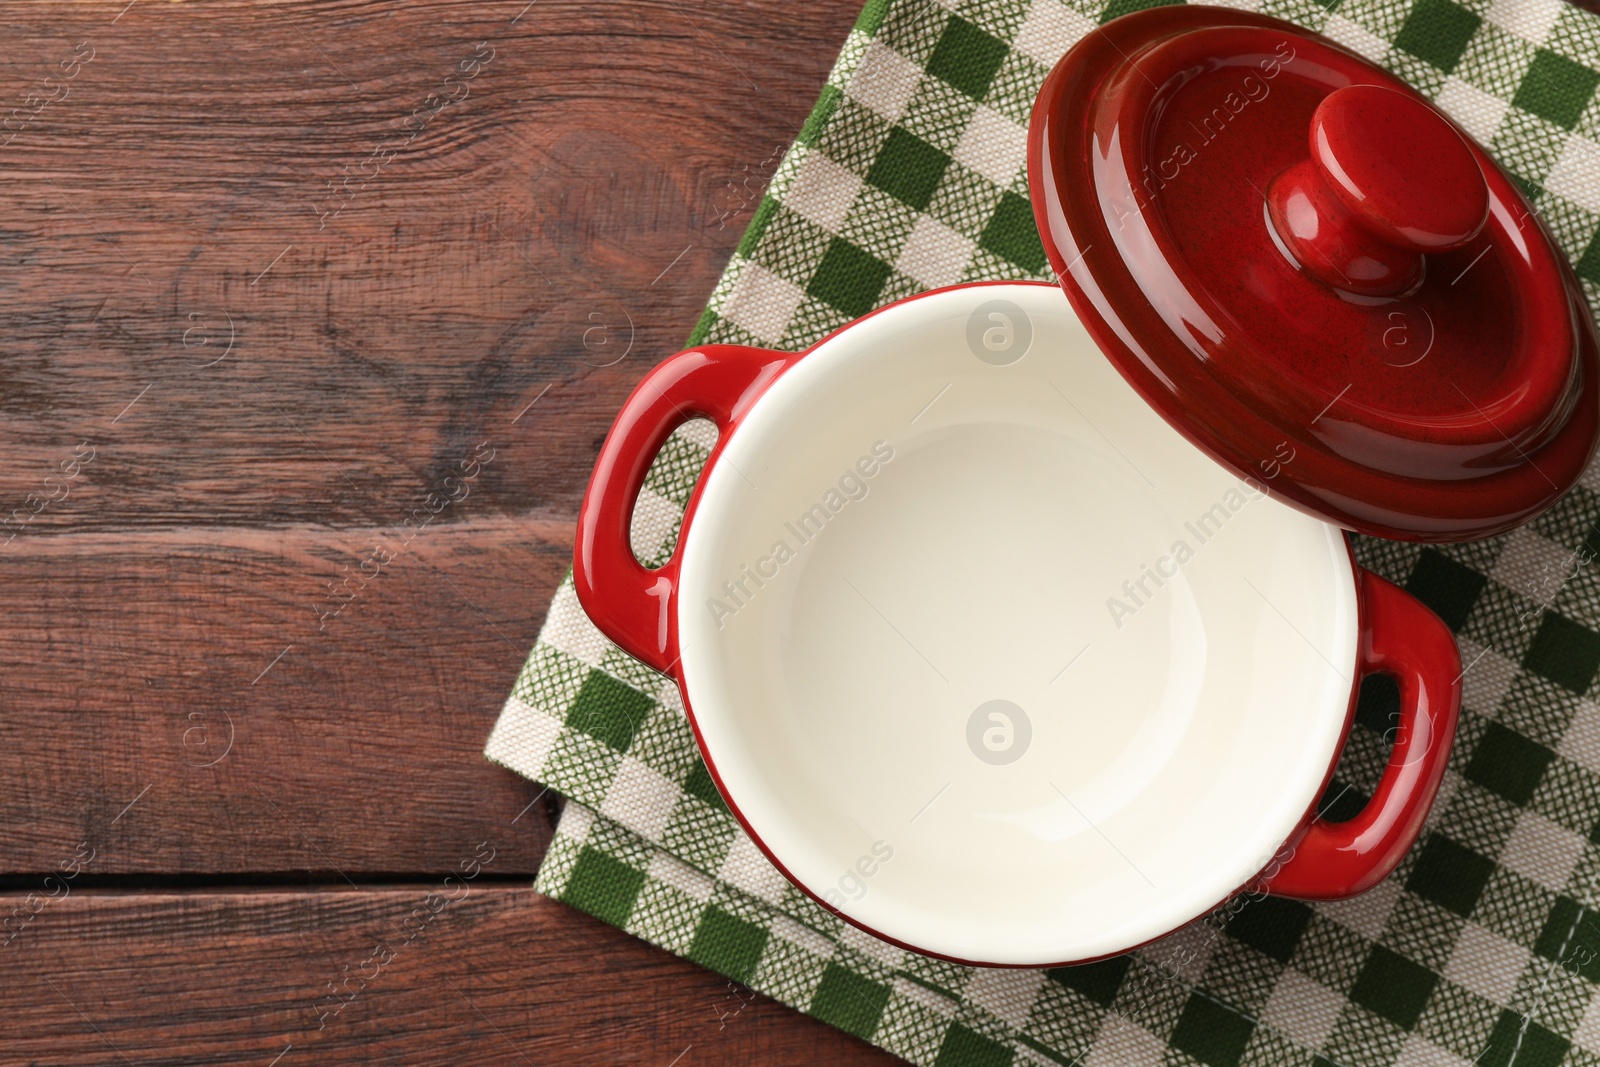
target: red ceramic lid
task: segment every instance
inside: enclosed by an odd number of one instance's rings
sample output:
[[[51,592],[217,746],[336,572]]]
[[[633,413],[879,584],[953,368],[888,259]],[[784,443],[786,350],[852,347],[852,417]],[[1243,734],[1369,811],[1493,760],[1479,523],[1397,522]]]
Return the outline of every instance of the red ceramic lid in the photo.
[[[1502,532],[1546,508],[1581,475],[1600,433],[1599,344],[1575,277],[1519,190],[1483,151],[1404,83],[1342,47],[1277,19],[1219,8],[1174,5],[1125,15],[1086,37],[1061,60],[1040,91],[1030,127],[1029,174],[1035,213],[1051,263],[1077,312],[1120,371],[1167,420],[1215,458],[1303,509],[1350,529],[1406,540],[1460,541]]]

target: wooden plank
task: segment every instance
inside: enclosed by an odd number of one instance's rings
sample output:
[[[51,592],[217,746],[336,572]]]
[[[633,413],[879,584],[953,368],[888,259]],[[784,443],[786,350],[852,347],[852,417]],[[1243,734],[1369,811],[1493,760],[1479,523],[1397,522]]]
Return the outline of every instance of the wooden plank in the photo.
[[[697,1067],[727,1065],[889,1064],[895,1058],[525,888],[488,883],[501,857],[464,841],[453,865],[492,855],[475,881],[354,890],[85,894],[70,892],[72,881],[51,883],[58,900],[0,894],[0,917],[37,910],[30,922],[12,921],[15,938],[0,950],[0,1038],[6,1061],[45,1066],[91,1063],[306,1065],[470,1063],[511,1067],[632,1063]],[[345,992],[335,1001],[328,984]]]
[[[754,197],[803,121],[855,13],[855,0],[779,6],[642,0],[603,5],[551,0],[451,6],[361,2],[149,4],[102,3],[13,5],[0,14],[8,42],[0,79],[17,96],[61,91],[1,149],[0,314],[0,431],[10,460],[0,472],[0,515],[8,514],[84,440],[101,450],[71,499],[36,516],[29,528],[124,529],[179,523],[371,525],[439,481],[479,440],[529,445],[488,475],[504,510],[573,509],[608,421],[646,366],[679,347],[750,214]],[[66,63],[75,74],[41,88]]]
[[[89,838],[102,849],[95,873],[303,871],[331,877],[447,870],[462,842],[504,832],[538,792],[531,784],[483,760],[481,748],[570,559],[570,524],[487,515],[422,528],[406,545],[392,530],[149,530],[133,538],[93,531],[16,540],[1,595],[0,668],[5,705],[0,735],[0,854],[8,872],[46,872],[65,844]],[[517,822],[518,839],[501,838],[500,871],[531,874],[548,836],[548,812],[541,807]],[[375,569],[365,587],[356,578],[334,616],[326,582]],[[362,568],[375,541],[393,546],[394,558]]]

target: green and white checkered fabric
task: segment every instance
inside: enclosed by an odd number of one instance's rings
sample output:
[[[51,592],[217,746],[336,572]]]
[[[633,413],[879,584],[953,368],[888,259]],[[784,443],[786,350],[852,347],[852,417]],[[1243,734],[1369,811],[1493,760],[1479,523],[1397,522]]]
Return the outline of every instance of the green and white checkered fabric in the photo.
[[[1039,971],[970,969],[906,953],[842,924],[787,885],[736,826],[701,764],[674,685],[615,650],[586,618],[565,582],[485,751],[490,758],[571,798],[536,884],[540,890],[919,1064],[1341,1064],[1600,1065],[1600,566],[1600,467],[1556,508],[1528,527],[1489,541],[1435,549],[1359,538],[1359,561],[1417,594],[1456,630],[1466,665],[1463,724],[1450,771],[1422,842],[1390,880],[1354,901],[1319,906],[1272,899],[1232,906],[1132,955],[1078,968]],[[887,301],[960,280],[1049,277],[1025,187],[1025,125],[1035,92],[1052,63],[1078,38],[1141,0],[872,0],[851,35],[808,124],[785,158],[692,338],[796,349]],[[1593,306],[1600,289],[1600,19],[1553,0],[1268,0],[1258,8],[1321,32],[1406,77],[1487,146],[1519,180],[1575,264]],[[715,432],[702,422],[679,431],[655,463],[633,524],[635,549],[644,560],[664,560]],[[1379,776],[1398,703],[1393,688],[1368,683],[1353,740],[1326,801],[1333,814],[1358,810]]]

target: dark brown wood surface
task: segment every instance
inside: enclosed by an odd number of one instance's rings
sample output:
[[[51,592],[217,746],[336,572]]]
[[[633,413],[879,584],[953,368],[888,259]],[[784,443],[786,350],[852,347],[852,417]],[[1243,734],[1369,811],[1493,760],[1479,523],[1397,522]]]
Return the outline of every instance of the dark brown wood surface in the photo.
[[[797,133],[855,16],[858,0],[772,6],[736,0],[416,4],[13,0],[0,8],[0,252],[0,830],[0,1064],[775,1064],[891,1062],[885,1055],[530,891],[557,812],[553,797],[482,760],[481,748],[569,559],[572,520],[598,444],[631,384],[686,337],[781,150]],[[484,841],[495,855],[471,890],[406,941],[406,917]],[[335,617],[327,589],[363,565],[376,541],[401,548]],[[333,1019],[322,1017],[329,982],[361,994]],[[379,967],[374,942],[404,943]],[[69,885],[50,872],[81,865]]]
[[[0,1062],[51,1067],[82,1064],[234,1064],[332,1067],[349,1064],[644,1065],[757,1064],[775,1067],[899,1062],[865,1044],[521,887],[479,885],[438,913],[409,943],[398,930],[435,886],[298,888],[293,891],[78,893],[46,907],[10,948],[4,970],[7,999]],[[342,1011],[330,1013],[329,983],[346,991]]]

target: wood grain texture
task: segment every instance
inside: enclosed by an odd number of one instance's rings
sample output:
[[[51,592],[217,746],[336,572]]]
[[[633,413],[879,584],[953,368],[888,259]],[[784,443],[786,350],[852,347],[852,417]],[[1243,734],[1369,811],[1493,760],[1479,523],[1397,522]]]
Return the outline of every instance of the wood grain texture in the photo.
[[[615,411],[645,368],[682,344],[778,156],[802,123],[855,13],[854,1],[794,6],[640,0],[597,7],[583,4],[151,3],[0,5],[0,92],[60,96],[7,127],[0,155],[0,432],[9,460],[0,471],[0,614],[0,874],[44,872],[61,846],[104,831],[136,795],[101,863],[103,873],[394,875],[432,871],[528,805],[536,790],[481,759],[481,747],[569,559],[571,526],[592,459]],[[399,554],[330,622],[328,586],[367,566],[374,543]],[[531,875],[549,832],[548,816],[534,810],[504,863]],[[479,467],[466,492],[435,515],[428,502],[459,494],[463,464]],[[215,767],[203,764],[232,724],[233,748]]]
[[[747,217],[727,219],[728,186],[797,132],[851,16],[840,2],[797,9],[723,3],[689,13],[673,0],[601,6],[541,1],[510,25],[521,4],[389,7],[373,3],[151,5],[142,0],[111,26],[112,6],[9,8],[0,80],[22,95],[82,43],[95,56],[0,153],[7,194],[0,206],[0,302],[8,327],[0,422],[11,449],[0,501],[23,495],[80,439],[104,445],[107,461],[71,508],[53,509],[35,525],[129,529],[172,524],[371,524],[436,482],[478,440],[537,442],[491,476],[496,509],[513,514],[545,506],[570,514],[585,481],[597,437],[642,369],[680,345]],[[395,128],[433,93],[463,94],[409,134]],[[511,420],[548,386],[536,419]],[[738,69],[760,67],[764,88],[753,89]]]
[[[891,1064],[894,1057],[522,887],[438,883],[360,891],[328,887],[291,892],[72,894],[43,908],[0,955],[0,1061],[46,1067],[80,1064],[249,1065],[462,1064],[581,1067],[622,1063],[679,1067]],[[13,912],[20,898],[0,894],[0,916]],[[458,896],[449,904],[425,904],[430,892]]]
[[[537,795],[537,787],[484,762],[480,752],[492,720],[534,639],[546,600],[570,563],[570,522],[493,515],[437,519],[403,547],[391,530],[294,526],[148,529],[133,536],[94,531],[19,536],[10,546],[0,656],[7,706],[0,723],[0,851],[9,872],[47,872],[65,846],[87,838],[102,848],[95,873],[300,871],[304,876],[393,875],[441,869],[467,843],[500,831]],[[540,807],[518,821],[519,837],[503,840],[501,870],[531,875],[549,837],[548,812]],[[324,576],[358,568],[377,539],[396,546],[398,552],[332,616]]]
[[[553,796],[481,759],[481,748],[568,562],[578,499],[610,419],[645,368],[680,346],[755,206],[755,197],[819,92],[860,0],[776,6],[734,0],[379,4],[375,0],[74,3],[0,4],[0,387],[0,804],[0,1063],[385,1063],[870,1063],[889,1057],[528,890],[559,809]],[[483,841],[497,852],[468,899],[452,904],[323,1030],[317,1002]],[[65,898],[40,904],[80,846],[94,853]]]

